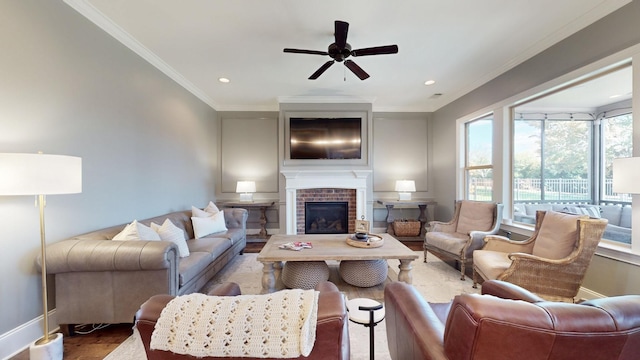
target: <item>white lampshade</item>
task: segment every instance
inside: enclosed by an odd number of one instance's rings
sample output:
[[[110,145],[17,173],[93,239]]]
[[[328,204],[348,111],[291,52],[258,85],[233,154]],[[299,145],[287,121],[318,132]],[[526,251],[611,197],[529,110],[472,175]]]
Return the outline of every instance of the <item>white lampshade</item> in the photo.
[[[240,201],[244,201],[248,202],[253,201],[253,195],[252,193],[256,192],[256,185],[254,181],[238,181],[237,183],[236,192],[241,194],[240,195]]]
[[[397,180],[395,184],[395,189],[398,193],[398,200],[402,201],[405,200],[411,200],[411,192],[415,192],[416,190],[415,185],[415,181],[411,180]]]
[[[416,190],[415,185],[415,181],[413,180],[397,180],[395,184],[395,191],[400,192],[415,192]]]
[[[640,194],[640,157],[633,157],[629,158],[619,158],[613,160],[613,191],[617,193],[628,194]]]
[[[0,153],[0,195],[36,195],[69,194],[82,192],[82,183],[81,158],[71,156],[42,154]]]
[[[256,185],[254,181],[237,181],[236,193],[252,193],[256,192]]]

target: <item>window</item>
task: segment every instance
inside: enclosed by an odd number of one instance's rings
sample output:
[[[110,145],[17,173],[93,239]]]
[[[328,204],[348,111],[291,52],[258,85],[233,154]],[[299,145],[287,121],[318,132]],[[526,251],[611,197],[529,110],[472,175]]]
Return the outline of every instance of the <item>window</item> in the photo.
[[[617,69],[579,83],[513,108],[513,177],[513,221],[524,223],[535,224],[535,209],[575,212],[608,219],[609,223],[602,238],[622,244],[631,244],[631,198],[629,194],[617,194],[612,192],[612,159],[632,156],[632,145],[633,121],[631,109],[631,67],[627,65]]]
[[[528,112],[524,109],[516,109],[516,117],[514,121],[514,171],[513,175],[514,187],[514,199],[516,203],[533,201],[542,203],[555,202],[593,202],[592,189],[591,163],[593,143],[592,129],[593,119],[579,120],[574,118],[577,114],[561,113],[553,114]],[[583,116],[590,117],[590,113]]]
[[[491,114],[486,116],[473,120],[465,124],[466,151],[465,152],[465,198],[470,200],[487,201],[491,201],[493,197],[492,149],[493,143],[493,115]]]
[[[631,113],[626,113],[621,115],[608,117],[604,113],[601,124],[602,138],[603,170],[604,184],[601,197],[603,201],[627,205],[631,205],[631,198],[630,194],[620,194],[614,193],[612,188],[613,178],[612,168],[614,159],[621,158],[632,157],[632,141],[633,121]]]

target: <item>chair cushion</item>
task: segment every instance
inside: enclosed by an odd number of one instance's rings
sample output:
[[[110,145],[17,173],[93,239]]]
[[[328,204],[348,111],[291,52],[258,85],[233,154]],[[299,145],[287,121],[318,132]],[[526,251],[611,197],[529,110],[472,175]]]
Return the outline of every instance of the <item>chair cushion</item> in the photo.
[[[541,257],[551,259],[562,259],[569,255],[575,248],[578,234],[578,228],[577,221],[581,218],[588,218],[588,215],[578,215],[561,213],[553,211],[548,211],[545,215],[539,230],[532,252],[532,254]]]
[[[470,239],[469,235],[465,234],[456,233],[436,232],[428,232],[425,236],[425,241],[427,245],[437,248],[450,253],[460,255],[464,246]]]
[[[484,250],[474,250],[473,255],[474,267],[476,271],[483,279],[488,280],[497,279],[499,275],[500,275],[510,267],[512,262],[508,257],[509,254],[505,252]]]
[[[494,220],[494,215],[496,204],[491,202],[463,201],[461,205],[457,226],[456,232],[464,234],[467,234],[471,231],[488,231],[493,227],[495,219]]]

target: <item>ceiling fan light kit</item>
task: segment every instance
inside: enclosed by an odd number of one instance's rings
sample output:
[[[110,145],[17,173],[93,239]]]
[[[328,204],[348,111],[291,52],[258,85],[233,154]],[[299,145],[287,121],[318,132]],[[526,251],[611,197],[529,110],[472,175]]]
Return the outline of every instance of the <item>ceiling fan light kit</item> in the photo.
[[[310,54],[315,55],[329,56],[333,59],[325,63],[308,78],[314,81],[336,62],[343,62],[345,66],[355,74],[359,79],[364,80],[370,76],[352,60],[346,60],[350,57],[390,54],[398,53],[398,45],[390,45],[366,48],[352,50],[351,45],[347,43],[347,38],[349,26],[347,22],[336,20],[334,34],[335,42],[330,44],[327,51],[308,50],[302,49],[285,48],[283,52],[288,53]]]

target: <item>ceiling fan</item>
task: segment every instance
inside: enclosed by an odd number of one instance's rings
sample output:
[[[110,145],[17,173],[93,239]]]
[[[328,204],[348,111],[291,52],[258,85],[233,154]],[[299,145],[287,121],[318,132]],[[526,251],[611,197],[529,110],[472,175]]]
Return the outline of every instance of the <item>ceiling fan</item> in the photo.
[[[336,62],[344,62],[344,65],[352,71],[356,76],[362,80],[369,78],[369,75],[353,61],[346,59],[351,56],[355,57],[362,56],[389,54],[398,53],[398,45],[393,45],[381,46],[352,50],[351,46],[347,41],[347,37],[349,26],[347,22],[336,20],[334,34],[335,42],[330,45],[327,51],[308,50],[287,48],[283,49],[285,53],[294,53],[320,55],[328,55],[333,59],[326,62],[308,78],[311,80],[315,80],[330,67]]]

